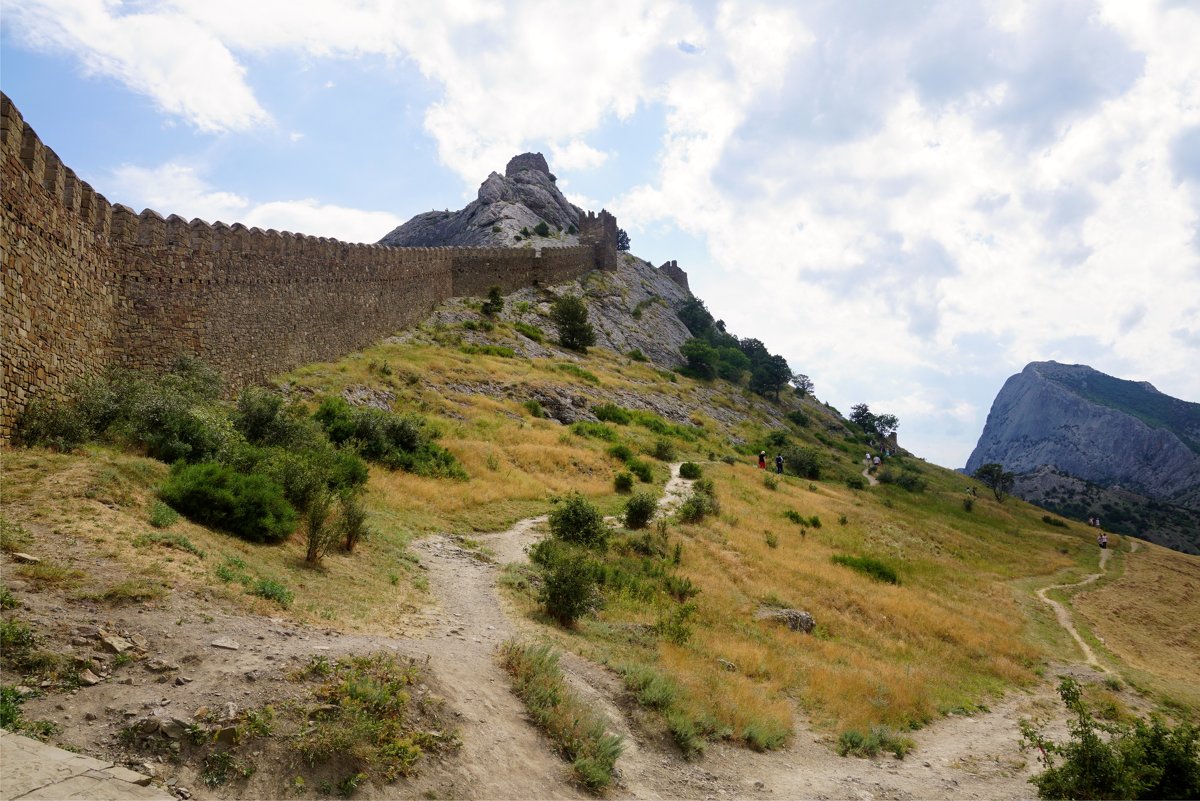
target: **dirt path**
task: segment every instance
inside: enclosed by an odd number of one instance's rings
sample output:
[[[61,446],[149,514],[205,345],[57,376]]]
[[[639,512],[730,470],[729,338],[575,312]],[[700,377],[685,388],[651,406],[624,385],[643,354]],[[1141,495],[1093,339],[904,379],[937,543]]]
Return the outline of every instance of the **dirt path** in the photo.
[[[1099,566],[1099,572],[1085,576],[1082,580],[1074,583],[1051,585],[1037,590],[1036,594],[1039,599],[1051,607],[1059,624],[1068,632],[1078,645],[1088,665],[1106,674],[1112,673],[1108,668],[1099,661],[1090,647],[1080,635],[1073,621],[1071,614],[1063,604],[1049,597],[1047,593],[1052,590],[1077,588],[1092,584],[1106,574],[1111,551],[1107,548],[1101,550]]]
[[[869,486],[874,486],[878,485],[878,481],[875,477],[870,474],[870,467],[866,467],[862,472],[861,475],[867,479]]]

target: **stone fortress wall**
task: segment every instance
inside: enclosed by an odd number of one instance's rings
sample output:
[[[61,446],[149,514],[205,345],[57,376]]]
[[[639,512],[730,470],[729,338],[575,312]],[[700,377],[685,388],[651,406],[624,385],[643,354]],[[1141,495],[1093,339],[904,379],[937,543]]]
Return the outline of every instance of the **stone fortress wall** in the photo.
[[[550,285],[574,279],[593,269],[616,268],[616,220],[605,211],[580,218],[580,245],[556,248],[387,247],[185,219],[111,204],[75,175],[36,135],[7,96],[0,94],[0,263],[3,267],[0,288],[0,442],[7,442],[21,412],[35,396],[59,396],[73,380],[95,373],[114,362],[136,367],[161,368],[181,355],[196,355],[221,370],[233,390],[305,363],[328,360],[362,348],[420,320],[437,304],[453,296],[484,295],[492,284],[507,292],[535,284]]]

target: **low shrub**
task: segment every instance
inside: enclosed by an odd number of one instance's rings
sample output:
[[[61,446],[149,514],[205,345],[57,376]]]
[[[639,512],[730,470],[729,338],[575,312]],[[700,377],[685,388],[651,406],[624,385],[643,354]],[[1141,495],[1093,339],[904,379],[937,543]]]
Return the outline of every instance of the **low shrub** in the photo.
[[[191,553],[203,559],[206,555],[205,551],[198,547],[187,537],[181,534],[153,532],[136,536],[132,542],[134,547],[143,547],[154,545]]]
[[[962,506],[964,510],[969,513],[973,511],[974,503],[974,499],[969,497],[962,499]]]
[[[624,663],[617,666],[617,671],[621,676],[625,686],[634,696],[640,706],[664,712],[670,709],[680,694],[679,688],[675,681],[650,666],[636,663]]]
[[[715,489],[711,479],[699,479],[692,486],[692,494],[678,507],[677,516],[683,523],[698,523],[708,516],[718,514],[720,510],[720,505],[715,495]]]
[[[864,480],[859,476],[851,476],[846,479],[846,485],[853,490],[864,490],[866,485]]]
[[[685,479],[692,480],[701,478],[702,474],[702,470],[700,466],[694,462],[689,461],[681,464],[679,470],[680,477]]]
[[[598,423],[587,421],[578,421],[572,424],[571,429],[572,433],[583,437],[599,439],[606,441],[613,442],[617,440],[617,432],[610,427],[602,423]]]
[[[513,327],[515,330],[531,340],[538,343],[542,343],[545,338],[545,334],[542,329],[534,325],[522,322],[514,322]]]
[[[794,510],[788,509],[783,513],[785,518],[794,523],[802,525],[807,523],[807,519]]]
[[[547,417],[546,413],[541,403],[536,399],[530,399],[523,402],[522,406],[530,415],[536,418],[543,419]]]
[[[1173,727],[1155,715],[1148,722],[1138,719],[1130,723],[1096,721],[1083,699],[1083,690],[1073,678],[1065,676],[1057,690],[1074,719],[1068,723],[1069,740],[1063,744],[1048,740],[1029,722],[1021,721],[1022,745],[1036,747],[1046,770],[1029,780],[1037,787],[1039,796],[1045,799],[1104,798],[1127,799],[1177,799],[1200,798],[1200,727],[1184,721]]]
[[[308,507],[305,523],[305,530],[307,542],[305,561],[314,565],[319,564],[327,552],[338,540],[339,532],[332,522],[334,495],[327,490],[321,489],[312,498]]]
[[[804,428],[810,424],[810,420],[807,414],[800,410],[793,410],[786,415],[787,419],[792,423],[798,427]]]
[[[646,362],[649,360],[640,349],[635,348],[629,351],[626,355],[632,360],[638,362]]]
[[[627,461],[634,458],[634,453],[626,444],[616,444],[609,448],[608,453],[611,456],[623,462]]]
[[[872,557],[864,556],[860,557],[845,555],[835,555],[831,558],[833,563],[845,566],[864,574],[875,580],[893,584],[900,584],[899,579],[893,568],[879,560]]]
[[[464,353],[471,355],[477,355],[494,356],[504,358],[514,358],[516,354],[513,348],[507,346],[503,346],[490,344],[468,344],[461,346],[460,350]]]
[[[249,590],[251,594],[276,602],[283,608],[289,608],[294,599],[294,593],[281,583],[275,580],[259,578]]]
[[[480,307],[480,312],[484,315],[489,316],[494,316],[502,312],[504,308],[504,302],[501,287],[497,285],[489,286],[487,298]]]
[[[159,528],[167,528],[174,524],[179,518],[178,513],[160,500],[153,501],[148,521],[152,527]]]
[[[624,521],[627,528],[636,530],[644,528],[648,525],[656,510],[657,506],[656,498],[649,493],[640,492],[632,496],[626,503],[624,513]]]
[[[778,548],[778,536],[773,532],[768,531],[765,535],[765,541],[768,546],[773,549]]]
[[[628,410],[614,404],[607,403],[592,407],[592,411],[599,421],[615,423],[621,425],[628,425],[633,420]]]
[[[815,480],[820,478],[822,466],[822,457],[819,451],[813,448],[805,447],[789,446],[781,450],[785,460],[785,471],[799,477]]]
[[[548,225],[545,221],[541,221],[534,227],[533,231],[538,235],[544,237],[550,236],[550,230]]]
[[[352,553],[357,544],[369,536],[370,530],[366,523],[366,510],[359,492],[342,491],[339,496],[339,509],[338,526],[342,540],[342,548],[348,553]]]
[[[1068,524],[1064,521],[1058,518],[1047,515],[1043,515],[1041,519],[1045,523],[1052,526],[1062,528],[1069,528]]]
[[[614,490],[620,493],[628,493],[632,491],[634,479],[633,475],[627,471],[620,471],[614,478]]]
[[[288,537],[296,527],[297,517],[295,510],[286,499],[280,486],[266,477],[258,474],[243,475],[230,468],[214,463],[202,463],[194,465],[183,465],[174,470],[160,491],[162,500],[193,521],[226,531],[251,542],[275,543]]]
[[[665,439],[657,439],[654,444],[650,455],[661,461],[668,462],[672,461],[675,457],[676,453],[673,443]]]
[[[683,603],[694,597],[700,593],[700,588],[692,582],[689,578],[672,574],[667,574],[663,580],[663,584],[665,591],[677,601]]]
[[[566,627],[573,626],[578,619],[593,609],[599,603],[597,566],[584,550],[550,539],[539,542],[531,553],[531,559],[540,566],[541,582],[537,597],[548,615]]]
[[[573,493],[562,498],[555,499],[555,504],[549,515],[549,525],[552,535],[563,542],[574,543],[590,548],[604,549],[607,543],[608,529],[599,510],[578,493]]]
[[[768,473],[764,475],[763,480],[764,487],[769,490],[774,491],[778,490],[779,482],[775,475]]]
[[[324,399],[314,415],[334,444],[351,446],[364,458],[394,470],[403,470],[430,477],[466,478],[466,473],[452,454],[433,443],[433,435],[423,418],[411,415],[400,415],[368,407],[352,407],[343,398],[333,397]]]
[[[556,369],[595,385],[599,385],[601,382],[598,376],[591,372],[572,363],[560,363],[556,365]]]
[[[653,471],[650,465],[641,459],[633,458],[626,461],[626,468],[643,483],[651,483],[653,480]]]

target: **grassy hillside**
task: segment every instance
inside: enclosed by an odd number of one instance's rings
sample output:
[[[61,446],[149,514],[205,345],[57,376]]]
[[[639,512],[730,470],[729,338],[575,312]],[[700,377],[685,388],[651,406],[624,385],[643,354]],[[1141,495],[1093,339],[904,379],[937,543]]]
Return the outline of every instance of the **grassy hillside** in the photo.
[[[67,455],[37,448],[4,450],[5,551],[37,546],[58,556],[21,570],[21,579],[101,602],[150,602],[180,588],[209,594],[234,608],[354,631],[399,634],[414,631],[429,600],[426,581],[406,546],[432,531],[470,537],[549,511],[553,497],[578,491],[607,514],[619,514],[628,496],[614,490],[614,478],[628,466],[613,450],[622,445],[650,467],[649,481],[634,488],[660,491],[672,461],[695,460],[712,483],[720,511],[689,523],[673,520],[647,532],[619,530],[602,556],[601,604],[570,630],[553,623],[535,600],[539,579],[532,567],[510,569],[507,582],[512,601],[538,635],[610,666],[686,751],[718,736],[769,749],[789,740],[796,705],[834,737],[886,725],[893,739],[946,715],[982,710],[1004,691],[1035,682],[1051,663],[1078,661],[1075,645],[1031,593],[1036,587],[1073,581],[1098,567],[1093,531],[1076,521],[1054,526],[1041,510],[1012,498],[999,504],[975,481],[903,454],[886,465],[886,482],[867,487],[859,473],[865,438],[812,397],[773,403],[723,381],[701,383],[599,348],[582,357],[547,345],[547,357],[520,358],[510,349],[525,333],[501,321],[465,346],[455,330],[434,326],[332,363],[310,365],[278,379],[285,394],[309,413],[328,395],[423,415],[468,478],[432,478],[372,465],[365,495],[372,534],[351,555],[333,552],[317,569],[306,563],[300,534],[278,545],[255,545],[184,520],[156,529],[156,489],[168,476],[168,465],[111,445],[94,444]],[[1105,657],[1133,684],[1185,717],[1200,709],[1193,676],[1180,666],[1199,651],[1193,631],[1181,639],[1169,621],[1200,618],[1200,596],[1185,590],[1196,577],[1197,559],[1154,549],[1154,569],[1137,553],[1136,570],[1124,571],[1126,541],[1113,538],[1122,555],[1083,606]],[[817,453],[819,477],[772,476],[756,468],[753,455],[760,450]],[[781,608],[804,610],[816,621],[811,635],[755,615]],[[1107,612],[1130,587],[1137,593],[1138,626],[1116,625]],[[539,398],[560,398],[581,421],[571,426],[549,418]],[[1178,575],[1171,592],[1146,591],[1153,575]],[[874,577],[852,565],[881,564]],[[595,420],[600,405],[609,406],[608,423]],[[878,580],[890,568],[897,582]]]

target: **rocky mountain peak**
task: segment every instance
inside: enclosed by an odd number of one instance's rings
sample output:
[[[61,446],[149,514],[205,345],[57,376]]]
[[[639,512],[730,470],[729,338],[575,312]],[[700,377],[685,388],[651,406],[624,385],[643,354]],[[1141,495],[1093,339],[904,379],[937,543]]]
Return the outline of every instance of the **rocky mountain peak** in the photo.
[[[548,164],[543,154],[527,152],[513,157],[505,167],[505,177],[511,179],[516,177],[521,171],[530,170],[541,173],[551,178]]]
[[[582,210],[570,203],[561,192],[545,158],[541,153],[522,153],[510,159],[503,175],[493,171],[481,184],[475,201],[456,212],[432,211],[417,215],[382,238],[380,244],[394,246],[452,246],[551,247],[578,244],[577,231]],[[543,222],[549,230],[548,235],[539,235],[536,230]]]

